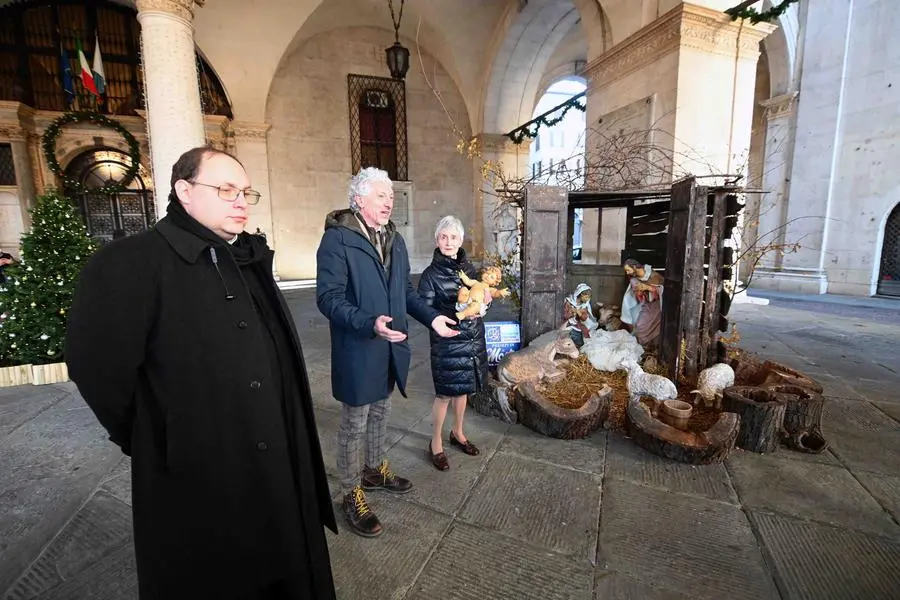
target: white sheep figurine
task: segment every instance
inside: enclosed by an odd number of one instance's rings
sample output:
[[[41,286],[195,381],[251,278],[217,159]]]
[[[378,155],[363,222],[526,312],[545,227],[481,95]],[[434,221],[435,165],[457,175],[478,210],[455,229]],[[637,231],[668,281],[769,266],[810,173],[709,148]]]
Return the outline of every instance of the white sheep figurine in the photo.
[[[651,396],[654,400],[654,407],[651,412],[655,416],[661,403],[666,400],[677,399],[678,391],[674,383],[665,377],[644,372],[638,363],[632,359],[628,358],[623,360],[620,364],[628,372],[627,385],[630,402],[639,402],[642,396]]]
[[[733,368],[729,365],[724,363],[719,363],[702,370],[699,375],[698,382],[698,388],[689,392],[694,395],[693,404],[697,405],[698,401],[702,398],[704,406],[720,408],[723,390],[734,385],[735,375]]]

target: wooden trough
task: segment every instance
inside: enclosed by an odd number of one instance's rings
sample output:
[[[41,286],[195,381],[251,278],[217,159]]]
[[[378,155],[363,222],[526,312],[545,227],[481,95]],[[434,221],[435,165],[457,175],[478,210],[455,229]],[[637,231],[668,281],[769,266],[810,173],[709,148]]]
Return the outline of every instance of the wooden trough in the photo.
[[[637,445],[650,452],[685,464],[700,465],[719,463],[723,462],[733,448],[739,431],[740,417],[733,413],[723,412],[716,423],[706,431],[699,434],[674,428],[652,416],[648,407],[640,402],[629,402],[626,412],[626,421],[627,431]]]
[[[607,417],[614,392],[609,386],[605,386],[581,407],[577,409],[562,408],[548,401],[530,382],[522,385],[516,397],[516,408],[520,423],[533,430],[549,437],[564,439],[580,439],[588,436],[602,427]]]

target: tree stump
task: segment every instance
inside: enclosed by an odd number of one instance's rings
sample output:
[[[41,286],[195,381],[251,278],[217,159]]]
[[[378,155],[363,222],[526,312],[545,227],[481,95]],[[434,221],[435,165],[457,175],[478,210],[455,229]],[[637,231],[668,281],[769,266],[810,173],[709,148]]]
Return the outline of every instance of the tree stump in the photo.
[[[821,421],[824,405],[824,399],[822,395],[808,389],[794,385],[784,384],[768,385],[766,388],[780,396],[786,404],[782,435],[784,443],[792,449],[803,452],[812,453],[823,453],[829,445],[821,431]]]
[[[470,395],[468,403],[479,414],[500,419],[502,421],[513,424],[518,423],[518,417],[513,406],[516,392],[508,388],[494,378],[489,376],[486,387],[481,391]]]
[[[702,434],[677,429],[652,416],[648,407],[641,402],[629,402],[626,411],[626,424],[629,435],[638,446],[654,454],[682,463],[694,465],[714,464],[723,462],[734,447],[739,428],[740,417],[734,413],[723,412],[716,423]]]
[[[736,441],[737,446],[750,452],[769,453],[777,451],[784,419],[786,405],[782,398],[770,390],[751,386],[734,386],[724,389],[723,410],[740,415],[740,427]]]
[[[768,373],[764,384],[785,384],[792,385],[808,389],[818,394],[823,394],[823,388],[821,384],[804,374],[794,369],[773,361],[766,360],[763,364],[763,368]]]
[[[560,407],[547,400],[531,383],[526,383],[521,386],[521,395],[517,397],[516,407],[520,423],[533,430],[546,436],[561,439],[582,439],[602,427],[609,413],[609,409],[614,393],[613,389],[605,385],[598,393],[591,396],[583,406],[577,409],[569,409]]]

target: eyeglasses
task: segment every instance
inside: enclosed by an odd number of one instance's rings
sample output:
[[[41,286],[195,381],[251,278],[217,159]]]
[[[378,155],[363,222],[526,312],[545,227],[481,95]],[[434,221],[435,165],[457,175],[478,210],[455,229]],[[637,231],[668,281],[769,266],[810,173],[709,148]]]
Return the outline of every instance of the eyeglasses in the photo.
[[[249,188],[241,190],[230,185],[218,186],[203,183],[194,181],[188,181],[193,185],[198,185],[212,188],[217,190],[219,198],[229,202],[234,202],[242,193],[248,205],[256,205],[259,201],[262,195],[257,191]]]

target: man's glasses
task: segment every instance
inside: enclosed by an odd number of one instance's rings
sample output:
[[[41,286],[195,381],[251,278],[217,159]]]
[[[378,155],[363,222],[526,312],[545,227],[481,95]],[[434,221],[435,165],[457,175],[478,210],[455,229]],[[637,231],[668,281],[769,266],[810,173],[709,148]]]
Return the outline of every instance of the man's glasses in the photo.
[[[212,185],[194,181],[188,181],[193,185],[198,185],[212,188],[217,190],[219,198],[229,202],[234,202],[242,193],[248,205],[254,205],[258,203],[262,195],[257,191],[249,188],[242,190],[229,185],[219,186]]]

